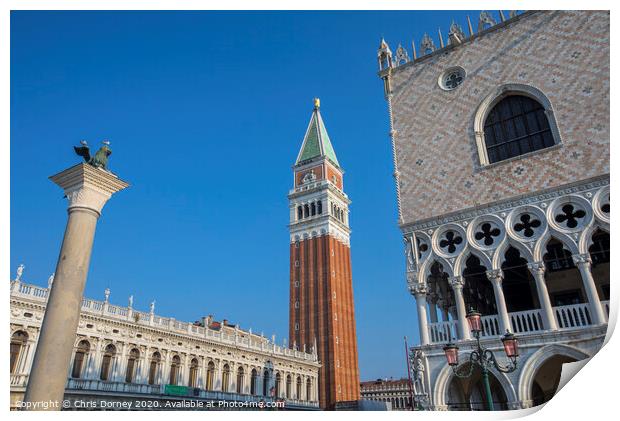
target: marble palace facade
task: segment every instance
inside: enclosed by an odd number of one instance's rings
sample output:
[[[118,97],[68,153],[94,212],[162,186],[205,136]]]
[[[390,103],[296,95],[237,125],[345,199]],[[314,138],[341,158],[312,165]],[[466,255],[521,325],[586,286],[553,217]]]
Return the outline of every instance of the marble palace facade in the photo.
[[[302,352],[274,342],[275,338],[270,339],[243,329],[225,320],[215,321],[210,315],[199,322],[190,323],[155,315],[153,304],[150,311],[145,312],[132,308],[132,297],[127,308],[109,303],[110,290],[106,290],[105,299],[101,301],[84,298],[64,398],[74,403],[79,400],[117,402],[152,402],[189,401],[243,403],[247,404],[279,401],[284,403],[284,409],[318,409],[318,372],[320,365],[317,355],[312,349]],[[25,283],[18,278],[11,281],[10,310],[11,356],[10,372],[11,408],[23,397],[46,306],[49,289]],[[158,409],[148,405],[145,409]],[[242,409],[257,409],[250,406]]]
[[[509,374],[493,372],[491,384],[496,408],[511,409],[528,407],[548,401],[556,391],[562,364],[591,357],[601,348],[605,337],[609,310],[609,231],[610,227],[609,170],[609,13],[605,11],[529,11],[521,13],[482,12],[473,25],[469,18],[465,29],[453,22],[445,42],[440,32],[438,40],[426,35],[410,51],[399,45],[394,54],[385,40],[378,49],[379,72],[388,106],[400,226],[404,242],[407,286],[417,305],[420,343],[412,348],[416,401],[434,410],[468,410],[484,408],[479,374],[465,380],[454,377],[441,348],[452,341],[460,347],[463,363],[473,343],[465,316],[472,307],[483,314],[483,344],[503,355],[499,338],[508,330],[518,336],[521,348],[517,370]]]

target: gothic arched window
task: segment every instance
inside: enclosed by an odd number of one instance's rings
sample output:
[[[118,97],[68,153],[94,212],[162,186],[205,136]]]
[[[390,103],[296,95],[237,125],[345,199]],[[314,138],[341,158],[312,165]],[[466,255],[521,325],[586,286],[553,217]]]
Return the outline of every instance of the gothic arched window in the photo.
[[[222,391],[227,392],[228,390],[230,379],[230,368],[228,364],[225,364],[223,368],[222,381]]]
[[[134,348],[130,351],[127,364],[126,374],[125,381],[128,383],[132,383],[135,375],[137,361],[139,357],[139,350]]]
[[[484,123],[484,139],[489,164],[497,162],[555,145],[554,138],[544,106],[534,99],[528,96],[514,94],[501,99],[489,112]]]
[[[303,210],[302,206],[298,206],[297,209],[297,219],[300,220],[303,218]]]
[[[251,374],[250,394],[252,395],[256,395],[257,393],[257,388],[258,374],[256,370],[257,369],[252,369]]]
[[[23,331],[18,331],[13,334],[11,338],[10,349],[10,373],[13,374],[17,370],[17,366],[21,355],[26,343],[28,339],[28,334]]]
[[[291,388],[292,380],[290,375],[287,375],[286,382],[286,398],[289,399],[291,398]]]
[[[106,346],[102,360],[101,367],[100,375],[100,379],[105,381],[109,380],[113,363],[113,359],[116,354],[116,347],[111,344]]]
[[[312,399],[312,385],[311,380],[309,377],[306,382],[306,399],[307,401],[311,401]]]
[[[298,376],[296,382],[296,399],[301,399],[302,389],[302,380],[300,376]]]
[[[174,385],[176,385],[178,380],[178,375],[181,362],[179,356],[175,355],[172,359],[171,363],[169,379],[169,384]]]
[[[237,371],[236,391],[238,394],[242,394],[244,390],[244,369],[240,366]]]
[[[157,375],[158,368],[161,361],[161,355],[158,353],[160,352],[156,352],[152,355],[149,368],[149,376],[148,383],[151,385],[155,384]]]
[[[213,390],[214,377],[215,371],[215,366],[214,364],[211,360],[208,364],[207,368],[206,389],[209,390]]]
[[[281,377],[280,373],[276,373],[275,380],[275,397],[280,397],[281,387]]]
[[[189,378],[189,382],[188,386],[193,388],[197,387],[198,371],[198,364],[199,366],[198,360],[195,358],[191,361],[190,365]]]
[[[317,203],[317,212],[318,214],[322,214],[322,201],[319,200]]]
[[[269,392],[269,381],[270,379],[269,372],[266,368],[264,371],[263,378],[263,396],[268,396]]]
[[[314,202],[312,203],[311,204],[311,216],[312,216],[316,215],[316,206]]]

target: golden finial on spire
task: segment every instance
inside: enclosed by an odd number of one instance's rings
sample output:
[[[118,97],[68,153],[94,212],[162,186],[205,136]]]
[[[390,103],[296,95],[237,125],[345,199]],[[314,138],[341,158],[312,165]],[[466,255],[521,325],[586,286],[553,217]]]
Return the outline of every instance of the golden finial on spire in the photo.
[[[320,107],[320,99],[318,98],[314,98],[314,107],[315,109],[319,109]]]

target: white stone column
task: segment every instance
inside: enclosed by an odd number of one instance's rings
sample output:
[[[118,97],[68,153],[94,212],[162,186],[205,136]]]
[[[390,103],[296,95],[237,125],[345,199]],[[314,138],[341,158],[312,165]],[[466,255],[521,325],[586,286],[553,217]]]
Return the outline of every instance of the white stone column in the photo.
[[[170,364],[172,356],[172,352],[166,351],[162,363],[159,365],[161,366],[159,379],[161,380],[157,383],[163,386],[164,385],[169,383],[170,373],[171,364]]]
[[[115,359],[114,370],[113,374],[111,378],[114,381],[121,382],[125,382],[125,370],[127,359],[128,350],[127,349],[127,345],[124,343],[120,345],[120,352],[118,352],[119,344],[115,344],[117,352],[114,358]]]
[[[535,279],[540,304],[543,315],[543,323],[546,330],[557,330],[557,324],[556,320],[549,296],[545,278],[546,267],[543,261],[536,262],[532,262],[527,265]]]
[[[129,186],[109,172],[83,162],[49,178],[63,189],[69,202],[67,224],[55,272],[54,285],[50,292],[46,310],[28,384],[24,398],[25,402],[62,401],[78,325],[81,305],[97,221],[106,202],[114,193]],[[59,406],[49,405],[47,410],[61,410]],[[39,405],[36,409],[45,409]]]
[[[221,360],[215,363],[216,365],[214,376],[214,390],[218,391],[222,391],[222,373],[223,367],[222,369],[223,364]]]
[[[94,347],[91,347],[91,351],[89,353],[89,365],[88,370],[84,372],[83,377],[90,379],[99,379],[100,373],[100,365],[102,358],[103,354],[103,350],[104,342],[100,337],[97,341]]]
[[[140,374],[140,379],[139,383],[144,384],[148,384],[148,380],[150,369],[150,359],[149,350],[146,346],[143,351],[141,347],[141,353],[142,359],[141,357]]]
[[[23,352],[24,356],[23,360],[19,366],[19,368],[15,373],[22,374],[29,374],[30,370],[36,347],[36,340],[32,339],[28,339],[25,347]]]
[[[430,343],[429,335],[427,311],[426,294],[427,296],[427,287],[425,283],[417,283],[410,285],[410,291],[415,296],[418,316],[419,333],[421,345],[426,345]]]
[[[465,279],[461,276],[450,277],[449,281],[454,293],[459,329],[460,339],[466,340],[471,339],[471,334],[468,322],[466,318],[467,313],[466,310],[463,295],[463,288]]]
[[[261,396],[263,395],[264,374],[264,368],[257,368],[258,372],[256,395]]]
[[[233,362],[230,362],[229,365],[230,370],[229,379],[229,384],[228,391],[231,393],[236,393],[237,379],[237,364]]]
[[[593,324],[598,325],[606,323],[606,316],[601,303],[591,271],[591,258],[589,254],[585,253],[572,256],[574,262],[577,266],[580,272],[584,284],[584,288],[586,292]]]
[[[500,334],[504,334],[508,331],[512,332],[513,331],[507,309],[502,284],[504,276],[503,271],[500,269],[487,271],[487,276],[493,285],[494,293],[498,315]]]

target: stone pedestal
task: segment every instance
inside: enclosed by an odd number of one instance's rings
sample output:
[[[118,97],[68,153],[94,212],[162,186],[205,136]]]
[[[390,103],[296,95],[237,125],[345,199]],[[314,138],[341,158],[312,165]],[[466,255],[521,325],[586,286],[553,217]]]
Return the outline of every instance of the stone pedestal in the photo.
[[[68,220],[55,273],[54,283],[50,293],[38,343],[24,400],[34,405],[33,409],[44,409],[38,407],[37,402],[53,402],[46,409],[51,410],[60,410],[75,341],[84,288],[90,260],[96,225],[102,209],[109,198],[116,192],[128,187],[128,184],[109,172],[83,162],[49,178],[64,190],[69,203],[68,210]]]

